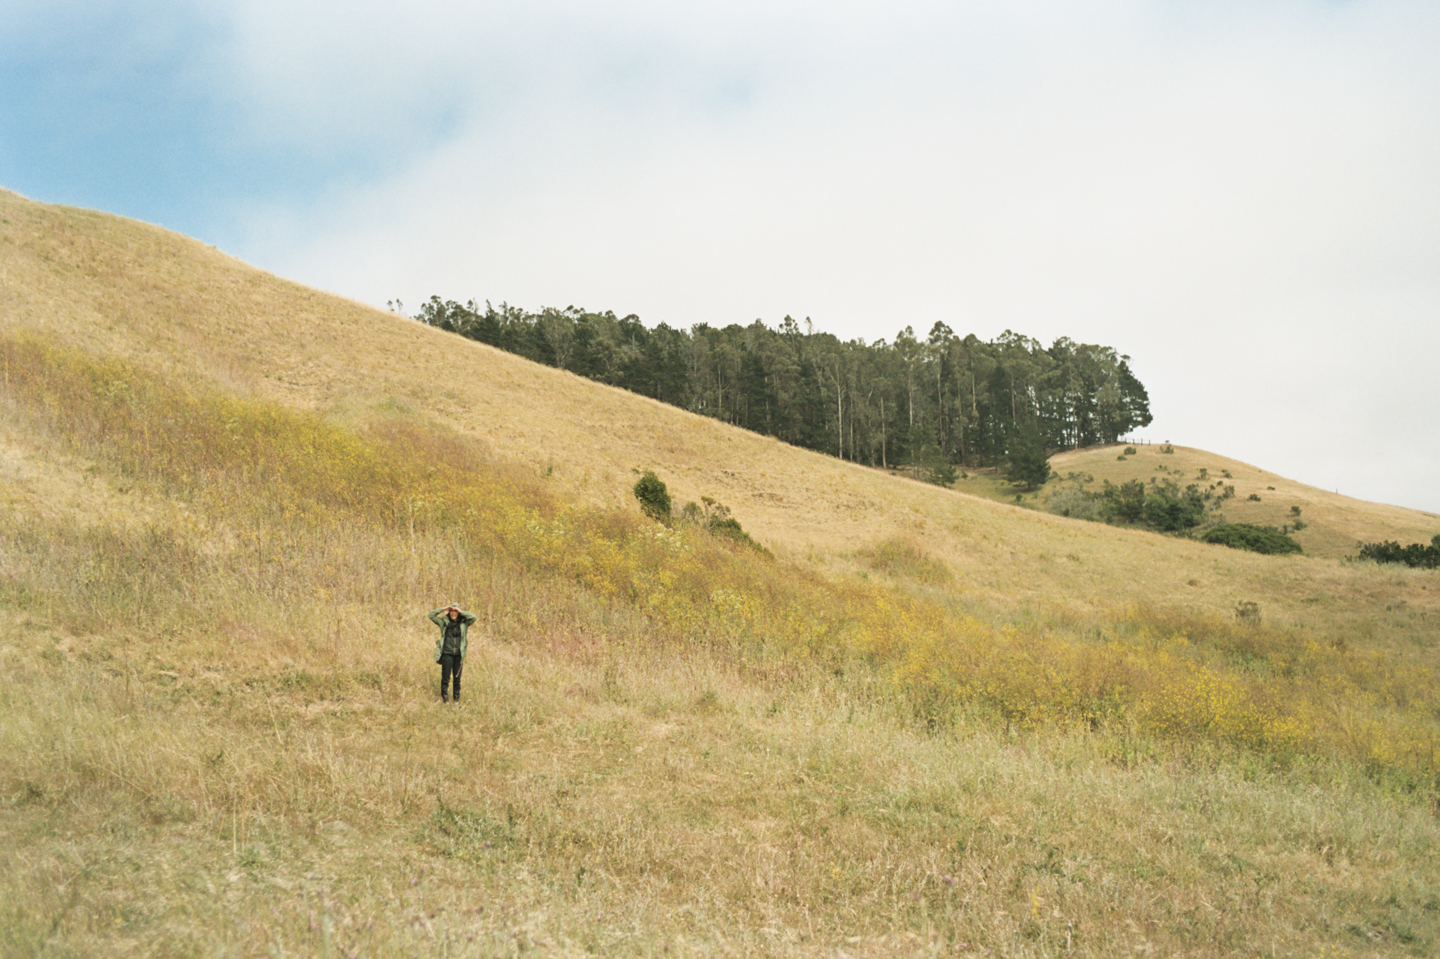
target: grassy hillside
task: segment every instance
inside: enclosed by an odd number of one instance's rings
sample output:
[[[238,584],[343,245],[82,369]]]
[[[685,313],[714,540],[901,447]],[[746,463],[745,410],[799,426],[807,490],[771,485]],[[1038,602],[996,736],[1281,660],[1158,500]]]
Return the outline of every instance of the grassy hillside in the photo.
[[[919,484],[809,454],[264,275],[195,242],[111,216],[43,206],[0,192],[0,664],[0,953],[22,955],[986,954],[1431,955],[1440,939],[1437,858],[1436,576],[1309,556],[1274,559],[1071,520]],[[643,519],[629,494],[637,469],[655,469],[680,502],[709,495],[725,503],[774,557]],[[455,600],[479,614],[460,709],[437,703],[428,610]],[[1387,507],[1354,504],[1367,529],[1405,529]],[[1176,450],[1169,469],[1198,469],[1199,452]]]
[[[1304,525],[1290,534],[1310,557],[1341,559],[1357,555],[1357,543],[1393,540],[1403,543],[1428,543],[1440,530],[1440,515],[1410,509],[1360,501],[1267,472],[1249,464],[1200,450],[1170,444],[1133,446],[1122,445],[1061,453],[1050,461],[1056,476],[1047,484],[1047,492],[1078,482],[1083,488],[1097,492],[1107,480],[1117,486],[1131,480],[1173,480],[1180,488],[1193,483],[1204,487],[1220,484],[1234,489],[1234,493],[1209,520],[1292,528],[1299,519]],[[1125,450],[1134,448],[1134,455],[1125,455]]]

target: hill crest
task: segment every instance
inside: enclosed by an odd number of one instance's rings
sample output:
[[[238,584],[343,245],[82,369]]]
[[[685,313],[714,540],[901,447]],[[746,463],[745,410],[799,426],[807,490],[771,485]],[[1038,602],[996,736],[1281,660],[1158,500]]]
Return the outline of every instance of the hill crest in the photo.
[[[1312,556],[1284,562],[1141,532],[1079,522],[966,494],[944,490],[804,450],[517,357],[391,314],[271,276],[191,239],[118,217],[33,203],[12,194],[0,194],[0,241],[6,249],[3,323],[91,351],[341,418],[372,408],[396,409],[483,441],[495,455],[551,477],[557,487],[596,503],[628,507],[636,470],[653,469],[669,486],[677,504],[707,495],[729,506],[747,530],[783,558],[842,574],[868,574],[859,550],[889,540],[909,542],[956,573],[958,588],[992,603],[1122,604],[1162,600],[1223,615],[1253,594],[1260,579],[1288,583],[1272,601],[1299,612],[1308,594],[1344,573],[1323,555],[1343,556],[1356,539],[1401,538],[1427,529],[1428,514],[1339,497],[1216,455],[1181,447],[1162,460],[1155,447],[1144,447],[1135,462],[1187,475],[1204,462],[1233,473],[1238,487],[1276,486],[1272,499],[1248,505],[1244,492],[1225,508],[1227,519],[1275,522],[1271,513],[1299,503],[1310,526],[1300,536]],[[1112,448],[1090,449],[1055,456],[1056,473],[1091,472],[1098,483],[1120,467]]]

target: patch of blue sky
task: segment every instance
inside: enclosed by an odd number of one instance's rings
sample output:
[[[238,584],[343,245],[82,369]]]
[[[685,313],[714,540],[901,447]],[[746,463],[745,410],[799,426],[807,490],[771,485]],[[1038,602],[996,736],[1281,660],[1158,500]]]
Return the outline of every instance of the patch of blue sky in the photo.
[[[0,39],[0,185],[41,201],[96,208],[155,223],[222,246],[238,241],[242,211],[252,201],[303,207],[338,181],[363,182],[391,175],[419,151],[442,141],[462,122],[459,96],[429,96],[424,103],[392,103],[380,110],[352,109],[339,128],[316,137],[274,132],[265,104],[247,100],[231,54],[228,24],[187,4],[143,4],[63,8],[54,16],[10,16]]]
[[[74,8],[53,18],[29,18],[0,43],[0,183],[37,199],[108,208],[127,215],[178,224],[176,216],[204,180],[204,155],[224,126],[202,65],[217,41],[213,26],[193,17],[173,16],[138,18],[132,13],[100,5],[89,16]]]

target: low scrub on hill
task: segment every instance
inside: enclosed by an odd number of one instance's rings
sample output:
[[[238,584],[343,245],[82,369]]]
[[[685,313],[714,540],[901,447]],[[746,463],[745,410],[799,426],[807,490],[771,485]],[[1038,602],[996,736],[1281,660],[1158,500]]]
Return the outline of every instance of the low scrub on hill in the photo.
[[[740,545],[746,546],[763,555],[770,556],[769,551],[745,532],[739,521],[731,515],[729,508],[708,496],[702,496],[702,504],[688,501],[678,514],[682,522],[705,529],[713,536]],[[651,471],[646,471],[633,487],[633,493],[643,512],[652,519],[670,525],[675,516],[667,486]]]
[[[1370,560],[1379,563],[1403,564],[1412,568],[1431,569],[1440,568],[1440,535],[1436,535],[1429,545],[1414,543],[1404,546],[1394,541],[1360,544],[1358,558]]]
[[[1171,478],[1153,479],[1148,485],[1137,478],[1118,485],[1106,480],[1101,491],[1088,491],[1084,485],[1094,479],[1087,474],[1070,474],[1065,485],[1049,494],[1048,510],[1058,515],[1101,522],[1142,526],[1161,532],[1176,533],[1192,529],[1203,522],[1208,508],[1213,508],[1234,492],[1216,484],[1205,486],[1190,484],[1183,488]]]
[[[1274,527],[1241,523],[1218,524],[1200,536],[1203,542],[1270,555],[1294,554],[1302,552],[1302,547],[1286,533]]]

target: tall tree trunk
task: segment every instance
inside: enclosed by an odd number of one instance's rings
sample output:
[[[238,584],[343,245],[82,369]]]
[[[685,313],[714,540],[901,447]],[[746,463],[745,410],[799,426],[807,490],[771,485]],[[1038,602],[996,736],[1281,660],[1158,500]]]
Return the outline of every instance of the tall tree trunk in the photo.
[[[888,469],[888,465],[886,441],[885,397],[882,391],[880,399],[880,413],[882,468]]]

